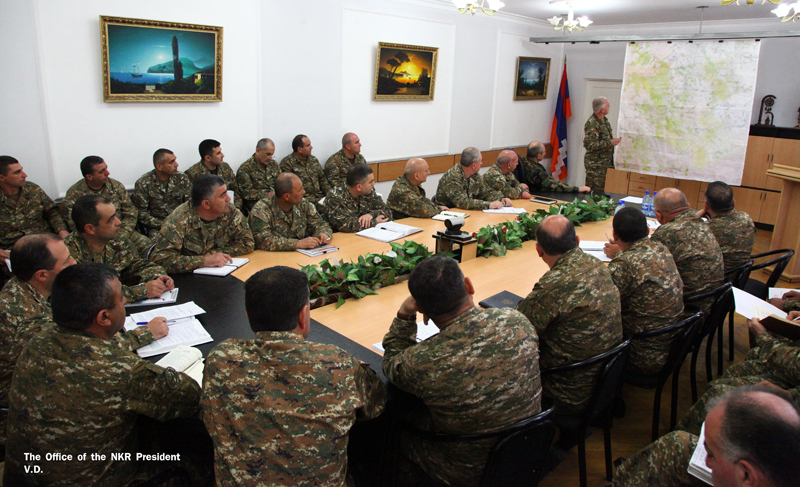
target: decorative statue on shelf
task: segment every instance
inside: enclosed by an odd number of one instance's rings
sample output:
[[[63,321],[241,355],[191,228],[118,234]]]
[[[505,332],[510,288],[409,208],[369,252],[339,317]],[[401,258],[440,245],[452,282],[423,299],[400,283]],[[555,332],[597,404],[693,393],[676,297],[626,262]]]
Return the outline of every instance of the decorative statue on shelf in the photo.
[[[772,112],[772,108],[775,102],[776,96],[772,95],[767,95],[762,98],[761,107],[759,117],[757,125],[773,126],[774,116]],[[764,122],[762,125],[762,116],[764,116]]]

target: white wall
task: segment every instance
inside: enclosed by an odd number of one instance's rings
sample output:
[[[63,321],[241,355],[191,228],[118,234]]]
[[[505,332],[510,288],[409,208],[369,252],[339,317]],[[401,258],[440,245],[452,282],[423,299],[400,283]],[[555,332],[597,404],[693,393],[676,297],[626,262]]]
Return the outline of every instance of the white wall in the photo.
[[[498,13],[495,17],[459,15],[449,2],[426,0],[233,0],[223,5],[208,2],[137,0],[62,2],[51,0],[5,0],[0,3],[0,62],[15,69],[0,73],[0,153],[15,155],[23,162],[31,178],[56,198],[80,177],[78,163],[85,155],[98,154],[108,161],[112,175],[130,187],[139,175],[150,169],[152,151],[163,146],[175,151],[183,170],[198,160],[197,145],[204,137],[220,140],[227,160],[235,169],[249,156],[258,137],[273,137],[279,159],[289,153],[291,138],[300,132],[308,135],[321,162],[338,149],[343,132],[354,131],[361,136],[368,161],[457,152],[470,145],[483,150],[528,144],[531,140],[548,141],[564,53],[568,58],[573,117],[568,124],[571,155],[577,153],[584,120],[577,120],[586,79],[622,79],[624,44],[530,44],[527,37],[557,35],[546,23]],[[102,103],[99,21],[100,14],[224,26],[223,103]],[[381,41],[440,47],[435,97],[431,102],[379,102],[371,100],[377,42]],[[758,79],[756,104],[766,92],[777,95],[776,125],[795,126],[800,94],[794,89],[800,66],[793,55],[798,39],[764,40]],[[513,82],[517,56],[551,57],[550,91],[546,100],[513,102]],[[697,32],[697,23],[591,28],[584,34]],[[705,23],[704,32],[791,29],[779,22]],[[432,195],[439,177],[433,176],[425,186]],[[377,189],[387,195],[390,185],[386,182]]]

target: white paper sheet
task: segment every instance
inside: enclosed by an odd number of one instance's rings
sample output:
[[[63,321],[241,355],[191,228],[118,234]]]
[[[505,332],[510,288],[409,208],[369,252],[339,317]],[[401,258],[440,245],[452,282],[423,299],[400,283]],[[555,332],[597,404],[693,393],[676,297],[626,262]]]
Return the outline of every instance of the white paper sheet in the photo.
[[[639,197],[629,196],[620,200],[621,201],[639,204],[642,204],[643,200],[643,198]]]
[[[174,288],[173,290],[169,290],[164,292],[160,297],[156,298],[147,299],[140,301],[131,303],[127,303],[125,306],[126,308],[144,306],[164,304],[171,304],[176,302],[178,295],[179,288]]]
[[[755,318],[760,319],[773,314],[782,318],[786,318],[787,314],[778,308],[740,289],[733,288],[735,304],[735,312],[743,316],[748,319]]]
[[[433,322],[429,320],[427,326],[421,322],[417,322],[417,331],[416,340],[418,343],[438,334],[440,330]],[[386,352],[385,351],[382,345],[382,341],[377,343],[373,344],[373,348],[382,353]]]
[[[192,301],[180,305],[163,307],[140,313],[133,313],[129,316],[137,323],[146,323],[157,317],[165,317],[168,321],[189,318],[206,312]]]
[[[771,299],[775,298],[779,299],[783,299],[783,296],[786,292],[791,291],[796,289],[782,288],[769,288],[768,298]]]
[[[484,213],[505,214],[520,214],[527,211],[523,208],[505,207],[499,209],[484,209],[483,211]]]
[[[186,322],[170,326],[168,335],[146,346],[140,348],[136,351],[140,357],[144,358],[169,352],[181,345],[193,346],[214,341],[213,339],[196,318]]]

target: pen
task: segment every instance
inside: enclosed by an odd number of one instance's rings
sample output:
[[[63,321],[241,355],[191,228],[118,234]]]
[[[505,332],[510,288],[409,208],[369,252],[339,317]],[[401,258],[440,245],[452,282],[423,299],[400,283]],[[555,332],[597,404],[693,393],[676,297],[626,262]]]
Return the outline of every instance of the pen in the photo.
[[[606,231],[605,235],[609,243],[612,243],[611,239],[608,236]]]

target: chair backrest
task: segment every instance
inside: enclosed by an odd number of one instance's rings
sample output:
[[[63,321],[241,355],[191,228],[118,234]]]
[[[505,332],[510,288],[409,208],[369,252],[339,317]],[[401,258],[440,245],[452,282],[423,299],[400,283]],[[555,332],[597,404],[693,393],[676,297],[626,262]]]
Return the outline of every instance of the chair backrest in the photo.
[[[549,419],[556,406],[552,406],[547,410],[527,420],[529,422],[522,428],[501,438],[490,453],[482,478],[480,486],[537,486],[543,475],[543,464],[555,434],[555,426]]]
[[[733,286],[739,289],[744,289],[744,287],[751,274],[751,269],[754,263],[751,259],[749,262],[729,270],[725,271],[724,275],[726,282],[731,282]]]
[[[702,323],[700,330],[694,337],[694,343],[697,347],[707,335],[714,332],[717,328],[724,320],[729,310],[733,300],[732,283],[728,282],[714,289],[692,296],[691,301],[698,301],[714,295],[714,301],[709,311],[708,315]]]
[[[658,372],[659,379],[662,383],[666,380],[679,364],[682,364],[688,354],[691,350],[694,337],[698,331],[702,322],[703,312],[701,311],[691,316],[671,325],[631,335],[632,340],[644,339],[664,335],[670,333],[675,333],[670,343],[668,355],[663,368]]]
[[[774,287],[793,256],[795,252],[791,249],[778,249],[750,256],[754,260],[773,255],[778,255],[778,257],[769,260],[752,266],[752,270],[756,270],[768,267],[774,265],[774,268],[766,283],[766,288]]]

